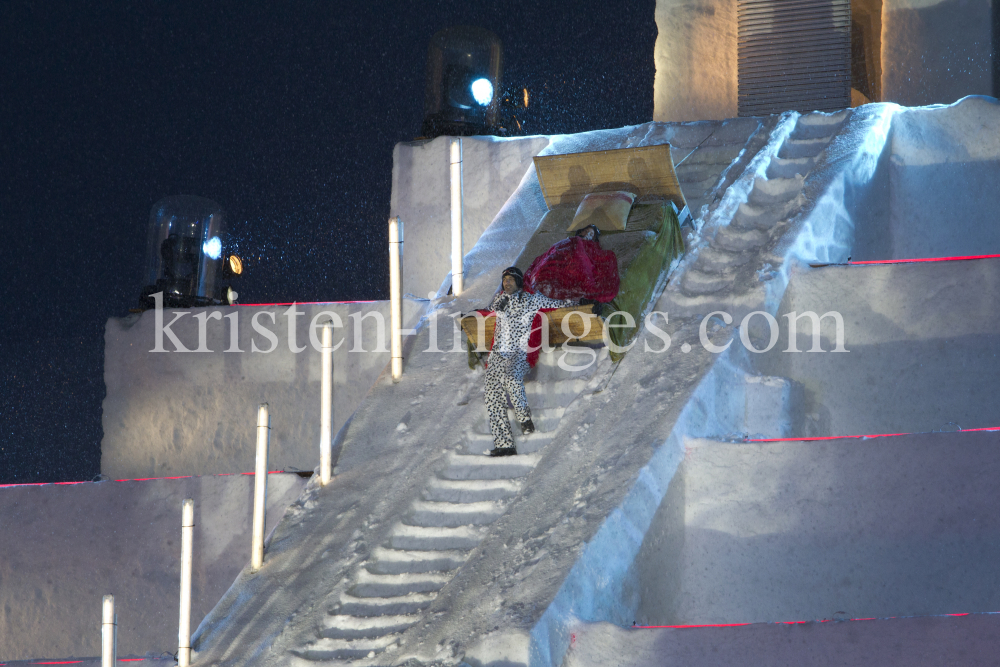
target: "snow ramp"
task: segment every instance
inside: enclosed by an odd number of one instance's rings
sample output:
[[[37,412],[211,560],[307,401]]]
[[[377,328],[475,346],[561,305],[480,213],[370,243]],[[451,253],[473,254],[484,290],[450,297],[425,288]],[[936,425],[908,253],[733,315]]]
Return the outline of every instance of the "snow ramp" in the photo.
[[[640,607],[642,588],[636,560],[650,525],[685,454],[684,438],[718,438],[751,432],[783,434],[796,407],[789,381],[752,374],[738,345],[716,353],[735,337],[744,314],[758,310],[776,312],[797,263],[845,262],[855,242],[855,223],[879,194],[894,106],[870,105],[857,110],[706,123],[646,125],[551,138],[546,154],[672,143],[681,185],[697,221],[687,251],[652,310],[667,314],[641,330],[631,351],[615,366],[604,351],[559,349],[543,355],[527,386],[538,432],[518,440],[520,456],[494,460],[481,455],[490,446],[482,395],[482,370],[468,370],[462,337],[454,335],[453,319],[488,302],[503,267],[513,264],[539,226],[546,209],[533,168],[466,258],[467,291],[459,298],[437,298],[407,344],[404,377],[397,385],[382,376],[338,438],[335,479],[322,489],[314,479],[274,531],[260,572],[244,571],[195,634],[196,663],[217,665],[326,664],[559,665],[572,641],[572,626],[581,621],[631,625]],[[731,316],[705,320],[715,310]]]

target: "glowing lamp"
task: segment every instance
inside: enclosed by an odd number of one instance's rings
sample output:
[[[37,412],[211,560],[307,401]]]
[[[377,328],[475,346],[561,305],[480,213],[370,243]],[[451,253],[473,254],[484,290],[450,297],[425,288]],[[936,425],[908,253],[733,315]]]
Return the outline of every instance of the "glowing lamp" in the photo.
[[[214,236],[203,244],[202,249],[205,254],[212,259],[216,260],[220,258],[222,249],[221,241],[218,236]]]
[[[463,136],[492,133],[496,132],[499,102],[497,92],[501,87],[502,63],[502,46],[500,40],[491,32],[481,28],[466,26],[456,26],[441,30],[432,37],[428,50],[424,113],[421,135],[431,138],[442,135]]]
[[[487,79],[481,78],[474,81],[471,85],[471,91],[476,102],[482,106],[488,106],[492,100],[493,96],[493,88],[492,83]]]
[[[242,273],[243,269],[242,260],[235,254],[229,256],[223,264],[223,273],[224,277],[229,278],[243,274]]]
[[[200,197],[183,195],[164,198],[156,203],[151,210],[148,229],[145,280],[140,299],[142,306],[148,309],[154,305],[153,293],[163,292],[163,306],[174,308],[231,304],[228,286],[223,286],[224,264],[228,267],[238,266],[240,271],[231,271],[236,275],[243,270],[238,257],[233,265],[233,255],[223,262],[224,212],[215,201]]]

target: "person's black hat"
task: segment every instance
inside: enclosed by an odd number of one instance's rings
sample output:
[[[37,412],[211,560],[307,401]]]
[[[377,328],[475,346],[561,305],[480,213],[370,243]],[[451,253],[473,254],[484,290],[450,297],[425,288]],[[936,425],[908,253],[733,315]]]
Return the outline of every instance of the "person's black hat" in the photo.
[[[521,289],[523,286],[524,279],[522,271],[516,267],[512,266],[505,269],[502,274],[501,281],[502,283],[503,278],[509,275],[514,278],[518,289]]]

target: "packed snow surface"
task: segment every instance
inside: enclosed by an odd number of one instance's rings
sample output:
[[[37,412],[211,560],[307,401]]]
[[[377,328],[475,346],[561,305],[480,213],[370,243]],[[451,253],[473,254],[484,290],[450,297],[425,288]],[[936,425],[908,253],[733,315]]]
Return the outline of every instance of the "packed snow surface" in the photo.
[[[393,385],[384,374],[340,435],[334,481],[321,489],[315,478],[275,531],[261,572],[244,572],[196,633],[197,661],[212,665],[293,664],[351,660],[363,664],[561,664],[579,620],[630,625],[642,597],[634,563],[652,519],[684,454],[683,437],[719,438],[748,432],[747,404],[774,396],[773,421],[753,428],[778,434],[787,422],[786,383],[748,378],[740,340],[763,347],[755,332],[737,328],[751,311],[776,312],[796,263],[842,261],[851,255],[865,205],[885,199],[883,172],[895,106],[871,105],[854,112],[799,114],[711,123],[645,125],[551,138],[544,155],[671,142],[679,177],[697,221],[686,252],[652,310],[667,313],[666,323],[642,329],[632,350],[615,366],[603,351],[561,349],[544,353],[528,387],[533,410],[552,411],[550,429],[518,439],[522,456],[493,460],[481,455],[491,445],[483,430],[483,369],[469,370],[461,344],[452,349],[451,318],[485,304],[496,288],[500,270],[514,263],[546,211],[533,167],[465,260],[466,291],[458,298],[446,297],[448,279],[407,347],[403,380]],[[996,103],[973,100],[962,104],[993,106],[981,113],[996,121]]]

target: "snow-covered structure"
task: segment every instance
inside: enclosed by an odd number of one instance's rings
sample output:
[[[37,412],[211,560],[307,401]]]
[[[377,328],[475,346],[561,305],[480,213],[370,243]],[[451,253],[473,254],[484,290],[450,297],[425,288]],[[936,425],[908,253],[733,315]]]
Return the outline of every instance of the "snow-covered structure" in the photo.
[[[971,214],[946,227],[928,224],[932,212],[975,196],[980,213],[996,207],[997,192],[937,187],[950,163],[987,178],[1000,166],[1000,152],[983,131],[1000,126],[1000,108],[992,98],[968,98],[953,106],[913,110],[882,104],[834,114],[795,114],[724,122],[646,125],[553,138],[541,154],[672,143],[680,162],[677,171],[698,221],[686,254],[651,310],[668,314],[667,321],[645,329],[617,368],[602,353],[554,351],[543,356],[529,389],[540,431],[519,441],[522,457],[497,460],[481,456],[488,446],[480,381],[448,326],[431,327],[480,304],[494,291],[498,270],[512,263],[546,211],[532,169],[466,257],[466,293],[432,300],[416,335],[399,385],[380,378],[342,434],[333,484],[309,487],[275,531],[263,571],[244,572],[197,631],[196,647],[204,664],[309,664],[350,660],[365,664],[561,664],[582,622],[669,624],[730,623],[992,611],[1000,601],[991,586],[995,522],[984,520],[993,500],[991,434],[952,433],[956,414],[965,429],[994,426],[989,398],[943,397],[937,386],[994,386],[986,352],[997,328],[989,296],[975,286],[993,281],[995,259],[879,266],[847,264],[849,259],[909,259],[949,253],[987,255],[998,246]],[[819,316],[840,308],[844,332],[827,316],[816,334],[821,353],[790,354],[788,329],[768,330],[766,314],[798,323],[797,348],[810,350],[814,333],[807,321],[780,316],[810,310]],[[941,430],[911,439],[757,443],[751,440]],[[901,385],[892,375],[904,355],[918,354],[912,382]],[[906,503],[925,503],[889,512],[878,480]],[[964,573],[946,585],[936,578],[961,556]],[[933,499],[915,491],[937,483]],[[975,323],[949,325],[975,311]]]
[[[846,36],[853,47],[852,57],[867,59],[867,72],[852,71],[868,81],[868,100],[912,106],[953,102],[967,95],[997,95],[995,56],[1000,32],[991,0],[850,0],[851,34]],[[738,11],[741,0],[657,0],[655,14],[658,31],[655,49],[654,120],[675,122],[736,117],[738,105]],[[774,14],[801,10],[801,5],[783,7],[781,2],[773,2]],[[827,0],[812,4],[816,7],[833,4]],[[854,89],[866,87],[854,80]]]
[[[992,402],[1000,315],[991,288],[1000,278],[1000,258],[871,265],[857,262],[1000,254],[1000,239],[988,221],[1000,203],[1000,106],[993,98],[969,97],[953,105],[912,109],[881,103],[850,110],[690,123],[663,123],[483,145],[508,187],[522,168],[518,184],[465,254],[465,292],[450,297],[444,254],[419,279],[438,296],[411,304],[415,330],[407,342],[403,379],[393,384],[385,371],[356,379],[357,406],[336,437],[334,479],[322,488],[315,475],[273,531],[261,571],[243,570],[196,630],[196,665],[420,664],[513,665],[606,664],[609,651],[635,650],[639,664],[666,643],[684,664],[713,664],[704,645],[754,644],[754,662],[770,663],[791,639],[766,625],[750,626],[745,635],[713,634],[698,646],[669,630],[635,639],[631,626],[765,623],[995,611],[1000,605],[996,580],[995,447],[997,426]],[[527,385],[538,431],[518,439],[519,457],[482,457],[491,444],[482,397],[482,368],[472,369],[454,318],[483,304],[495,291],[499,272],[516,261],[547,211],[530,156],[663,144],[673,146],[676,171],[695,220],[683,258],[662,275],[636,343],[616,365],[602,348],[560,348],[544,352]],[[424,218],[395,192],[395,212],[410,211],[407,258],[446,238],[441,210]],[[945,622],[914,619],[864,631],[871,646],[888,635],[906,642]],[[417,171],[397,163],[393,182],[423,196],[447,187],[439,173],[422,185]],[[804,653],[851,642],[855,633],[823,629],[820,645],[795,636]],[[395,155],[435,155],[432,144],[400,148]],[[314,411],[291,389],[288,411]],[[974,623],[996,634],[997,618],[981,616]],[[466,193],[489,209],[492,195]],[[969,635],[958,631],[939,635],[954,643]],[[303,431],[301,453],[316,446]],[[906,434],[878,439],[853,437],[881,433]],[[292,378],[308,378],[311,370],[297,367]],[[170,355],[176,365],[199,355]]]
[[[269,402],[272,417],[269,458],[270,470],[312,471],[320,429],[320,325],[334,321],[333,427],[335,433],[346,423],[390,359],[386,335],[389,312],[388,302],[361,302],[196,308],[189,310],[165,309],[162,316],[153,310],[108,320],[105,333],[105,397],[102,408],[103,431],[101,473],[113,479],[216,474],[253,471],[256,412],[259,403]],[[413,326],[424,305],[408,299],[404,305],[404,325]]]
[[[237,474],[164,479],[0,486],[0,635],[0,653],[4,661],[101,655],[101,609],[99,602],[104,594],[114,594],[118,616],[118,653],[122,656],[176,651],[180,565],[179,558],[181,503],[186,497],[195,501],[195,517],[192,589],[192,616],[198,620],[210,611],[246,562],[251,536],[251,514],[246,510],[253,496],[254,476]],[[286,507],[298,497],[307,480],[296,474],[270,474],[266,518],[269,530],[278,523]]]

